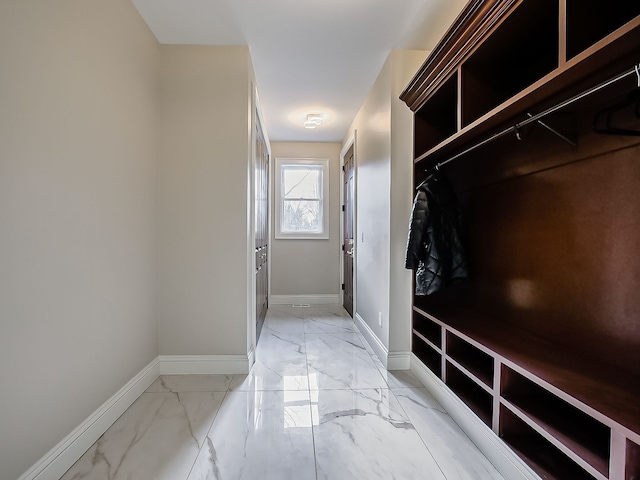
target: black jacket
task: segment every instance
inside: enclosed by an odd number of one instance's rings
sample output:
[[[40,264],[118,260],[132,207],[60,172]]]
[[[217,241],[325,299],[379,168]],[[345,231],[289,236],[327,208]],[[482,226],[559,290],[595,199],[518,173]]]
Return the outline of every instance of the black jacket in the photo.
[[[438,173],[434,173],[418,186],[413,205],[405,263],[406,268],[416,271],[415,295],[429,295],[446,286],[468,278],[468,272],[464,249],[460,237],[460,215],[455,194],[446,179]]]

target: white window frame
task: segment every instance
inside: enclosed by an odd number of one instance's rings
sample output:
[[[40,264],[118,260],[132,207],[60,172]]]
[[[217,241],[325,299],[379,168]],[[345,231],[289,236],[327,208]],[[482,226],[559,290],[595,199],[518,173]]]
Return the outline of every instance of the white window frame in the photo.
[[[275,158],[274,185],[274,203],[275,239],[329,239],[329,159],[325,158]],[[286,232],[282,230],[282,220],[284,209],[284,202],[282,189],[283,167],[290,166],[302,166],[300,165],[319,166],[322,168],[321,172],[321,195],[319,211],[321,228],[321,232]]]

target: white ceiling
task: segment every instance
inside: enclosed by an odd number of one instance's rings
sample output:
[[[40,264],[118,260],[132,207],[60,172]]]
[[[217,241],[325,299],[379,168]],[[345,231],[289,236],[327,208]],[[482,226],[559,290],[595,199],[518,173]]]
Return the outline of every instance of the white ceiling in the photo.
[[[392,48],[432,49],[466,2],[462,0],[132,0],[159,41],[164,44],[249,45],[266,126],[271,141],[341,142]],[[305,129],[302,125],[307,113],[323,112],[329,118],[322,126],[314,130]]]

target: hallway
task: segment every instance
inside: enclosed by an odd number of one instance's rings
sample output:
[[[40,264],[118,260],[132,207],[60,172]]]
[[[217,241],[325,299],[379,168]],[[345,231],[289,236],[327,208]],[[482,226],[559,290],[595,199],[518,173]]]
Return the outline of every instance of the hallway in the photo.
[[[386,372],[340,305],[324,305],[307,307],[273,306],[269,309],[256,353],[256,362],[249,375],[193,375],[160,377],[107,431],[62,478],[66,480],[92,479],[179,480],[229,479],[260,480],[442,479],[497,480],[503,478],[410,372]]]

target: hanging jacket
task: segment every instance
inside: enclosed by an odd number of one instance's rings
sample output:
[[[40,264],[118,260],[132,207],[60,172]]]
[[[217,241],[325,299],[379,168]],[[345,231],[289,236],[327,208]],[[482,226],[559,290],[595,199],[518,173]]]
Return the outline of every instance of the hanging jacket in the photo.
[[[456,197],[450,185],[442,175],[435,173],[418,186],[411,217],[405,264],[405,268],[414,270],[416,275],[415,288],[415,295],[429,295],[447,286],[468,278],[468,272],[464,249],[460,236],[460,214]]]

